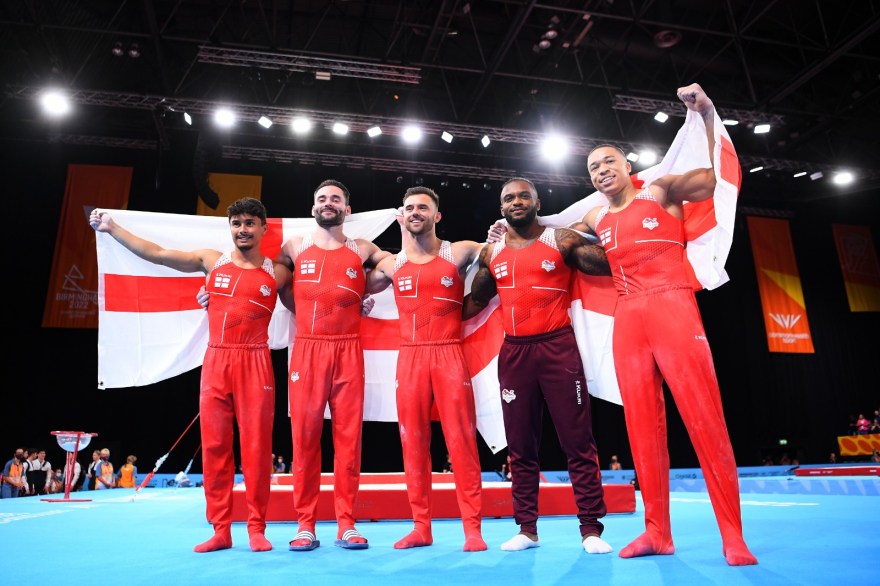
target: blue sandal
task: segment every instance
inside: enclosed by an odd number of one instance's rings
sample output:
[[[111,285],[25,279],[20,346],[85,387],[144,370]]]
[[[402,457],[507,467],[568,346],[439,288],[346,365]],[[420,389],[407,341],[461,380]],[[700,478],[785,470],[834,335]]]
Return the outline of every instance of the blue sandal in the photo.
[[[356,529],[352,528],[345,531],[341,539],[335,539],[335,546],[345,549],[350,549],[355,550],[366,549],[370,546],[365,540],[363,543],[359,542],[353,542],[350,540],[357,538],[364,538]]]
[[[297,533],[294,538],[289,544],[289,551],[310,551],[315,549],[320,546],[320,541],[316,540],[316,536],[312,531],[302,530]],[[298,541],[306,541],[306,543],[298,545],[293,544]]]

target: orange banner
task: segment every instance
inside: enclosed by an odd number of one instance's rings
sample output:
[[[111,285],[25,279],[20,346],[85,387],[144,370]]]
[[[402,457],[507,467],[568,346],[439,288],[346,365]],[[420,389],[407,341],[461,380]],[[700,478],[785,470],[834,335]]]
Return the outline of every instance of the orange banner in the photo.
[[[87,221],[90,213],[95,208],[123,209],[127,208],[133,169],[129,167],[90,165],[69,165],[65,193],[56,241],[52,268],[42,323],[42,327],[77,328],[98,328],[97,279],[98,272],[95,239],[95,233]]]
[[[212,209],[199,197],[197,209],[197,215],[227,217],[227,207],[237,200],[246,197],[250,197],[261,200],[262,176],[215,173],[208,173],[207,180],[209,186],[219,197],[220,201],[216,209]]]
[[[841,456],[849,456],[872,455],[875,450],[880,450],[880,434],[864,434],[866,435],[844,436],[838,436],[839,451]]]
[[[814,353],[799,274],[798,273],[788,220],[748,216],[748,225],[761,299],[769,350],[773,352],[798,353]]]
[[[850,308],[851,312],[861,312],[880,311],[880,268],[871,232],[867,226],[860,226],[833,224],[832,227]]]

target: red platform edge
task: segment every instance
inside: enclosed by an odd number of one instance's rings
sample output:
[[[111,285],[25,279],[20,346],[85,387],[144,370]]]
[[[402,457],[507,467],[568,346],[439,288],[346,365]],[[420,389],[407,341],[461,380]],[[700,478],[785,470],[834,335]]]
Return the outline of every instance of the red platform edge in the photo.
[[[876,466],[838,466],[834,467],[810,468],[799,468],[795,469],[795,476],[880,476],[880,467]]]
[[[354,516],[359,521],[398,520],[413,519],[402,473],[362,474],[360,487],[355,505]],[[539,515],[577,515],[572,486],[565,483],[541,483],[539,489]],[[293,506],[293,489],[291,475],[274,475],[267,513],[267,522],[296,522]],[[482,516],[489,518],[513,517],[511,483],[498,481],[482,483]],[[436,519],[460,518],[452,474],[433,473],[432,517]],[[606,506],[608,514],[636,512],[635,491],[631,484],[603,484]],[[332,474],[322,474],[322,483],[318,504],[317,517],[319,521],[335,521]],[[234,486],[232,521],[244,522],[248,519],[244,483]]]

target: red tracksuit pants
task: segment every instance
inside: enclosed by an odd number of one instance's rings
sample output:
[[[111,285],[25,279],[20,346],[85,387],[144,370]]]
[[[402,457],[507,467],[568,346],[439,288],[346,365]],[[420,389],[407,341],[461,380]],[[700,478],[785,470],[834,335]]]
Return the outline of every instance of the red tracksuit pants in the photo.
[[[669,508],[669,462],[665,406],[662,382],[666,381],[688,432],[700,464],[723,540],[742,537],[742,530],[737,470],[723,412],[721,398],[712,358],[693,291],[687,286],[671,286],[662,289],[620,297],[615,314],[613,340],[614,361],[624,408],[627,431],[645,511],[646,530],[657,543],[672,543]]]
[[[460,341],[401,345],[398,356],[396,401],[407,491],[416,529],[427,535],[431,533],[431,490],[432,486],[431,435],[431,421],[432,407],[436,403],[453,470],[457,499],[462,517],[465,535],[481,530],[481,470],[476,441],[476,426],[475,403],[470,378]]]
[[[232,519],[232,506],[235,466],[233,449],[234,435],[233,424],[238,423],[242,470],[244,474],[248,512],[248,533],[264,533],[266,524],[265,519],[270,493],[270,473],[267,463],[271,457],[275,398],[275,385],[270,350],[265,346],[242,345],[237,347],[209,347],[206,352],[201,373],[200,404],[200,423],[205,494],[207,503],[207,517],[217,531],[229,530]]]
[[[355,526],[353,509],[359,486],[361,462],[362,432],[364,400],[364,358],[359,335],[341,336],[296,336],[292,350],[288,386],[292,428],[294,500],[300,530],[314,531],[321,483],[321,445],[325,408],[329,403],[334,451],[334,500],[337,523],[342,531]]]

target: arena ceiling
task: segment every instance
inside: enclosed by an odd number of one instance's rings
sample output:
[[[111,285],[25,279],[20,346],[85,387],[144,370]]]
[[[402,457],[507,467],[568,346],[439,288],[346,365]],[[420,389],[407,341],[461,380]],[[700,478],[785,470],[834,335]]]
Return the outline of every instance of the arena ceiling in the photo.
[[[597,142],[614,142],[634,148],[653,146],[662,153],[681,123],[684,108],[675,102],[675,88],[695,81],[703,85],[723,116],[741,120],[729,129],[745,172],[756,166],[783,191],[779,199],[822,197],[830,187],[793,173],[850,169],[858,178],[851,191],[877,190],[880,182],[879,2],[871,0],[808,1],[686,0],[653,1],[597,0],[414,0],[410,1],[154,0],[19,0],[0,4],[3,95],[0,132],[6,139],[47,140],[128,148],[172,148],[177,132],[201,129],[213,107],[226,103],[241,115],[236,127],[222,140],[223,157],[349,165],[401,171],[431,169],[492,177],[517,173],[538,174],[550,182],[583,181],[583,159],[564,169],[544,169],[534,155],[538,139],[553,130],[573,138],[577,155]],[[46,123],[33,102],[48,85],[63,88],[73,95],[76,115],[62,123]],[[292,137],[290,121],[303,113],[317,120],[319,132],[307,143]],[[428,135],[419,148],[401,146],[399,133],[409,121],[420,122]],[[340,117],[355,131],[342,140],[325,129]],[[658,107],[673,116],[664,126],[652,118]],[[262,114],[276,123],[268,130],[255,125]],[[365,130],[378,123],[383,135],[369,139]],[[755,124],[771,123],[770,133],[754,134]],[[437,138],[443,129],[456,137],[450,145]],[[183,111],[194,116],[193,126],[184,126]],[[484,134],[493,141],[487,149],[478,143]]]

